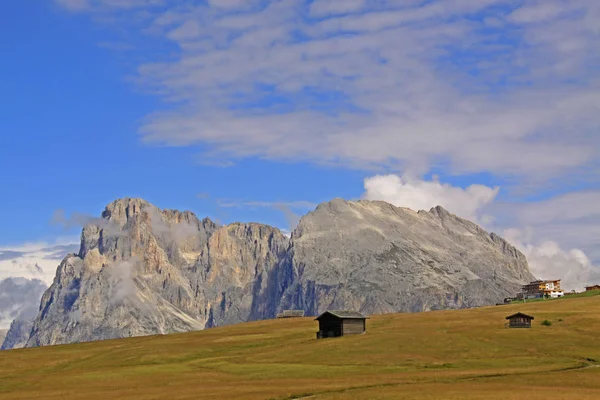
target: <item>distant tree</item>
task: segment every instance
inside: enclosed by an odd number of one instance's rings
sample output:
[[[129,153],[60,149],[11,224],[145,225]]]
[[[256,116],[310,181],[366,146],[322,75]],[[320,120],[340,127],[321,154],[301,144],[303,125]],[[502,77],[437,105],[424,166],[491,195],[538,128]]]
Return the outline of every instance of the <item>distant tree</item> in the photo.
[[[541,325],[546,326],[551,326],[552,324],[552,322],[548,320],[544,320],[541,324]]]

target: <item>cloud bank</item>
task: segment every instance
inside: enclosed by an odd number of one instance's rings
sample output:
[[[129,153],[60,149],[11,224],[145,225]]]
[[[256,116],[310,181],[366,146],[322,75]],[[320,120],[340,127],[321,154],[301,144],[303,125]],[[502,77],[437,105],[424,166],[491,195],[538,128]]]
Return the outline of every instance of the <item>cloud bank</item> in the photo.
[[[29,279],[39,279],[49,286],[54,278],[56,270],[61,260],[69,253],[76,253],[80,250],[75,238],[56,243],[33,243],[10,246],[0,246],[0,280],[11,277],[21,277]]]
[[[41,297],[47,288],[46,284],[38,279],[12,278],[7,278],[0,281],[0,329],[8,329],[12,321],[17,318],[28,320],[35,317],[39,309]]]
[[[140,86],[172,103],[168,111],[158,111],[148,116],[140,131],[145,143],[175,146],[203,146],[203,162],[226,164],[244,156],[366,168],[385,168],[422,173],[440,165],[453,174],[487,171],[543,182],[546,178],[578,172],[590,180],[598,173],[600,138],[595,132],[600,121],[598,88],[600,3],[594,0],[546,0],[542,1],[484,0],[480,1],[446,0],[395,2],[371,1],[304,0],[177,2],[169,1],[59,0],[67,9],[112,16],[119,29],[150,34],[146,46],[172,46],[169,58],[154,57],[137,67],[136,78]]]

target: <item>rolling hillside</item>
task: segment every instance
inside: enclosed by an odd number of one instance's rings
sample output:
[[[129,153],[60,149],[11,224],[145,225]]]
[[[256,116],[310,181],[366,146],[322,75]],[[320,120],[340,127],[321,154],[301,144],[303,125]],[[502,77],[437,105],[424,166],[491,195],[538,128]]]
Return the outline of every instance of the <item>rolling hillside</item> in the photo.
[[[368,322],[366,335],[333,339],[315,340],[317,324],[310,318],[253,322],[196,332],[7,351],[0,353],[0,399],[7,399],[197,399],[285,399],[300,398],[323,399],[545,399],[552,397],[567,399],[600,399],[600,296],[525,304],[411,314],[390,314],[373,316]],[[519,310],[536,316],[532,329],[506,329],[504,316]],[[551,320],[552,326],[540,325],[543,320]]]

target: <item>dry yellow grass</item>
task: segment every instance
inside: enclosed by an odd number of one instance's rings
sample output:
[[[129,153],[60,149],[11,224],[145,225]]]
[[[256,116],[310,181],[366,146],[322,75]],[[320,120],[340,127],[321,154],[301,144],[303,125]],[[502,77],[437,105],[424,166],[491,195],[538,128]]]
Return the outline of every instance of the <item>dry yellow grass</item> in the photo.
[[[0,399],[288,399],[305,397],[313,399],[545,399],[552,397],[583,400],[600,398],[600,302],[600,296],[516,305],[509,305],[467,310],[373,316],[367,323],[366,335],[320,340],[315,340],[316,322],[311,318],[263,321],[207,330],[199,332],[0,352]],[[535,315],[534,326],[530,329],[506,329],[504,316],[519,310]],[[539,324],[546,319],[552,321],[551,327]]]

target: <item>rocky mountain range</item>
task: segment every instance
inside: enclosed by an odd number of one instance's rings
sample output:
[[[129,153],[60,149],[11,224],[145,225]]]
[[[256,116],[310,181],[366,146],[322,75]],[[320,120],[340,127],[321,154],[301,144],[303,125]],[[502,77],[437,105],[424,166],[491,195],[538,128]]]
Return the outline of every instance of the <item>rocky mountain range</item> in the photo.
[[[307,315],[315,315],[327,309],[352,309],[368,314],[392,312],[411,312],[492,305],[517,292],[521,284],[533,279],[524,255],[500,237],[450,213],[439,206],[427,211],[415,211],[376,201],[347,201],[338,199],[322,204],[302,218],[289,238],[276,228],[256,223],[236,223],[220,226],[207,218],[201,219],[189,211],[162,210],[141,199],[126,198],[114,201],[106,207],[100,218],[83,228],[79,253],[67,255],[58,267],[53,284],[43,295],[38,314],[26,336],[26,347],[195,330],[259,319],[272,318],[283,309],[303,309]]]

